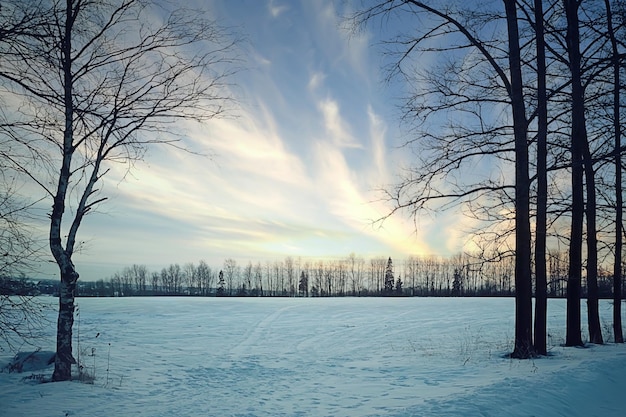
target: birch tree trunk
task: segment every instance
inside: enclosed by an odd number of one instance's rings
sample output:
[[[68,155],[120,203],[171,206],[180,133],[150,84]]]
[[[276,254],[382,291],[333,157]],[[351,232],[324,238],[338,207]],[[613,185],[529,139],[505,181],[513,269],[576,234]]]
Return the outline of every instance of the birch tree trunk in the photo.
[[[57,351],[55,359],[55,367],[52,379],[56,381],[71,380],[71,367],[75,362],[72,352],[72,331],[74,319],[74,306],[76,284],[78,277],[72,262],[73,246],[73,236],[69,235],[64,249],[61,237],[61,229],[71,170],[72,157],[74,152],[73,137],[73,123],[74,111],[72,89],[73,84],[72,75],[72,30],[76,15],[73,9],[71,0],[66,1],[64,36],[62,46],[62,68],[64,79],[65,129],[63,135],[63,156],[61,169],[59,174],[56,194],[51,215],[50,238],[50,248],[54,258],[60,270],[59,309],[57,327]]]

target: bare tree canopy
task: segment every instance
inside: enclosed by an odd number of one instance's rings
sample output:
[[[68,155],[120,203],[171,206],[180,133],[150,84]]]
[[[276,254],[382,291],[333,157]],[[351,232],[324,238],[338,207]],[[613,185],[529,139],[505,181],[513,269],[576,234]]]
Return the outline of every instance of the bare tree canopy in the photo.
[[[37,223],[34,208],[39,201],[27,195],[24,189],[24,181],[13,169],[12,159],[16,157],[14,143],[6,136],[0,133],[0,333],[1,349],[15,350],[25,343],[35,343],[45,322],[43,313],[45,306],[34,298],[37,292],[34,283],[27,281],[24,276],[35,272],[45,252],[46,242],[37,232],[35,225]],[[0,5],[0,18],[4,23],[0,29],[0,45],[14,44],[40,38],[48,16],[35,1],[30,5],[7,2]],[[6,114],[4,110],[7,105],[0,94],[0,114]],[[5,130],[6,124],[0,122],[0,131]]]
[[[523,67],[516,3],[506,0],[502,3],[468,7],[452,2],[436,5],[420,1],[383,1],[355,15],[358,25],[380,16],[402,13],[419,22],[414,33],[401,35],[390,42],[395,59],[391,65],[391,76],[400,75],[410,86],[410,93],[402,110],[404,120],[408,119],[413,138],[406,145],[416,148],[416,158],[393,188],[385,190],[392,205],[391,213],[406,210],[414,217],[426,210],[438,210],[460,205],[470,208],[470,212],[480,220],[496,222],[498,234],[487,241],[514,254],[516,259],[516,338],[513,356],[526,358],[533,355],[531,322],[530,201],[530,187],[528,145],[528,123],[522,75]],[[421,61],[428,56],[431,65],[423,65]],[[515,239],[509,239],[512,231]]]
[[[155,144],[177,144],[182,136],[178,122],[184,120],[202,122],[221,115],[230,99],[226,82],[236,67],[235,39],[202,11],[185,9],[167,2],[151,2],[140,0],[78,0],[32,2],[13,0],[3,3],[1,27],[5,21],[40,8],[47,19],[31,33],[16,33],[17,41],[0,42],[0,95],[5,98],[6,108],[0,121],[2,140],[12,146],[7,160],[14,170],[29,178],[53,205],[50,213],[49,246],[60,271],[61,281],[56,363],[53,380],[68,380],[71,376],[72,351],[71,340],[77,272],[71,258],[78,247],[77,234],[84,217],[106,199],[99,184],[114,164],[125,164],[129,170],[135,161],[142,158],[148,146]]]
[[[591,343],[603,343],[598,311],[598,274],[602,250],[606,259],[615,253],[615,265],[622,265],[621,244],[623,233],[621,210],[621,184],[613,179],[620,178],[624,148],[620,143],[620,71],[623,66],[624,8],[621,2],[550,1],[546,2],[501,0],[473,3],[458,1],[387,0],[368,2],[349,20],[355,29],[375,21],[393,28],[392,21],[413,22],[411,29],[393,34],[383,44],[389,79],[400,79],[407,92],[400,110],[408,132],[407,146],[415,155],[396,182],[382,191],[390,206],[388,216],[402,211],[412,217],[456,207],[476,220],[472,242],[487,252],[515,256],[520,262],[516,271],[516,340],[524,338],[523,346],[516,344],[514,355],[532,356],[533,350],[545,355],[546,257],[551,247],[569,246],[567,345],[581,345],[580,297],[586,295],[588,302],[588,324]],[[534,274],[538,299],[534,346],[528,321],[531,315],[532,279]],[[615,304],[621,295],[621,269],[615,266]],[[535,238],[535,271],[529,259],[533,234]],[[619,19],[610,20],[612,4]],[[524,325],[518,328],[517,320],[523,319]],[[584,281],[587,292],[580,290]]]
[[[6,348],[13,351],[25,343],[30,344],[37,342],[42,326],[46,324],[43,313],[45,306],[34,298],[37,293],[34,283],[26,280],[25,275],[35,272],[39,262],[43,256],[45,248],[45,241],[38,236],[29,223],[32,219],[31,212],[32,204],[19,197],[16,179],[10,175],[10,171],[0,170],[0,351]]]

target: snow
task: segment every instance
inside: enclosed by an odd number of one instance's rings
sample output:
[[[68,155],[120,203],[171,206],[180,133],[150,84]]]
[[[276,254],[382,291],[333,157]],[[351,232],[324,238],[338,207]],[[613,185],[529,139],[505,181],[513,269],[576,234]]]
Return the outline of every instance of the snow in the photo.
[[[591,345],[587,348],[564,348],[565,300],[549,300],[550,357],[531,360],[514,360],[504,357],[512,348],[514,329],[514,303],[513,299],[459,298],[164,298],[126,298],[78,299],[79,312],[75,325],[75,336],[80,335],[81,362],[88,373],[95,374],[94,384],[71,382],[39,384],[28,378],[34,374],[51,375],[52,367],[23,373],[0,373],[0,417],[127,416],[536,416],[626,416],[625,389],[626,345]],[[610,329],[612,307],[609,301],[601,301],[602,325]],[[43,352],[54,350],[54,324],[40,346]],[[0,365],[8,363],[12,356],[6,352],[0,354]]]

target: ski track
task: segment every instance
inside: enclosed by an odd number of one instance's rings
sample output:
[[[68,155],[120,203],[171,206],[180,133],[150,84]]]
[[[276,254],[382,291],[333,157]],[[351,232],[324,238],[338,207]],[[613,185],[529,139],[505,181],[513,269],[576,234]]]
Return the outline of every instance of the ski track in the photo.
[[[240,342],[230,350],[230,354],[235,358],[241,356],[250,351],[250,347],[258,344],[258,343],[271,329],[272,324],[286,311],[294,308],[297,306],[285,306],[268,315],[260,321],[250,327],[244,336],[243,340]]]

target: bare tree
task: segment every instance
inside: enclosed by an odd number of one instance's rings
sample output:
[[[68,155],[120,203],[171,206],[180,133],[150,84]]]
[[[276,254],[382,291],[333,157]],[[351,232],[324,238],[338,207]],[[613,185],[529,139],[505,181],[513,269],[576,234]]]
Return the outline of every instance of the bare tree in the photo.
[[[416,137],[409,145],[418,145],[421,155],[395,189],[385,191],[394,206],[391,213],[406,209],[414,216],[426,210],[443,209],[460,205],[479,207],[479,212],[498,221],[498,230],[515,230],[516,341],[513,356],[523,358],[532,356],[532,307],[530,247],[530,188],[526,108],[524,98],[517,8],[514,1],[504,0],[504,12],[476,5],[466,8],[459,4],[434,4],[413,0],[401,1],[387,0],[356,14],[357,23],[366,22],[374,17],[403,12],[411,14],[421,25],[416,35],[400,37],[389,43],[399,46],[391,74],[400,74],[415,87],[415,93],[408,101],[403,116],[421,129],[415,129]],[[417,65],[410,65],[410,56],[427,53],[448,54],[437,67],[425,69]],[[463,175],[464,169],[488,162],[499,168],[483,175]],[[515,169],[514,179],[507,178],[503,171],[513,163]],[[443,119],[449,123],[444,127],[435,128],[432,121]],[[503,105],[510,109],[501,120],[493,114],[502,114]],[[514,223],[514,228],[501,228],[505,223]],[[510,214],[502,217],[496,215],[503,212]],[[508,234],[502,233],[503,239],[509,239]],[[502,43],[500,35],[508,39]]]
[[[263,276],[264,274],[265,290],[266,288],[265,296],[272,296],[274,295],[272,291],[273,285],[271,270],[271,263],[267,260],[263,269],[263,273],[261,275],[261,286],[260,284],[261,292],[261,296],[263,296]]]
[[[150,274],[150,281],[152,294],[154,295],[158,294],[159,290],[159,282],[160,276],[158,272],[155,271]]]
[[[0,20],[4,23],[0,28],[0,43],[15,43],[23,45],[35,39],[42,39],[46,33],[45,29],[48,20],[51,16],[51,9],[46,1],[37,1],[25,2],[21,0],[5,0],[0,6]]]
[[[351,253],[347,259],[349,276],[350,280],[351,295],[355,296],[360,295],[364,286],[363,279],[363,275],[364,271],[365,261],[362,257],[357,257],[356,253]]]
[[[206,296],[210,295],[212,288],[214,277],[214,273],[205,261],[201,260],[196,270],[198,277],[198,282],[200,293],[201,295]]]
[[[27,281],[17,278],[36,271],[37,263],[42,260],[46,242],[40,239],[32,225],[38,219],[32,210],[40,200],[23,197],[20,192],[24,185],[18,175],[12,162],[15,158],[22,157],[37,161],[41,157],[30,148],[21,149],[4,133],[11,130],[12,123],[5,121],[7,101],[10,97],[0,96],[0,338],[9,349],[15,349],[18,345],[34,341],[45,321],[43,314],[44,306],[33,297],[33,289]],[[51,11],[38,2],[32,2],[28,5],[18,0],[7,0],[0,5],[0,60],[2,59],[1,51],[13,45],[22,45],[43,39],[45,35],[45,26]]]
[[[413,296],[417,295],[417,278],[419,269],[419,265],[420,261],[416,256],[410,256],[405,262],[405,286],[408,286],[410,290],[410,295]]]
[[[186,295],[197,295],[199,286],[197,268],[191,261],[183,266],[183,273],[186,285]]]
[[[610,13],[605,3],[570,1],[557,3],[560,19],[555,19],[548,31],[554,39],[552,51],[566,68],[562,73],[567,74],[562,85],[562,97],[558,100],[552,100],[552,109],[560,107],[563,116],[558,122],[562,129],[560,134],[568,140],[558,144],[564,154],[574,154],[574,161],[568,157],[560,161],[569,177],[585,176],[576,180],[577,188],[565,190],[573,193],[574,198],[566,194],[564,210],[572,213],[572,224],[586,220],[582,226],[576,226],[572,232],[564,235],[567,245],[578,247],[579,235],[586,239],[586,249],[571,251],[573,273],[569,275],[570,300],[569,305],[568,333],[572,333],[572,346],[582,343],[579,333],[579,302],[574,299],[587,295],[587,318],[590,342],[603,343],[599,316],[598,301],[599,296],[598,273],[603,269],[602,260],[608,259],[613,248],[620,245],[621,234],[616,238],[607,231],[615,226],[616,210],[621,218],[621,209],[616,208],[622,192],[614,181],[622,167],[611,169],[611,163],[621,159],[624,148],[614,142],[615,123],[619,123],[619,111],[615,112],[616,102],[619,98],[619,72],[615,72],[614,68],[622,69],[618,63],[623,57],[613,46],[612,38],[624,28],[624,22],[611,22]],[[584,275],[577,270],[586,269],[586,295],[582,286]],[[575,156],[578,151],[581,159],[577,161]],[[597,201],[599,196],[605,202]]]
[[[251,261],[249,261],[247,265],[244,268],[242,274],[242,288],[246,287],[245,288],[250,295],[252,294],[253,286],[252,287],[253,275],[253,266]]]
[[[24,276],[37,270],[38,262],[42,260],[45,248],[45,242],[41,240],[27,222],[31,219],[29,214],[32,203],[22,200],[16,193],[15,184],[6,171],[0,169],[0,341],[0,350],[4,350],[5,345],[10,350],[14,350],[24,343],[31,344],[37,341],[43,326],[48,324],[44,314],[46,306],[35,298],[37,294],[35,283],[27,280]],[[2,164],[0,159],[0,168]]]
[[[284,261],[285,270],[287,277],[287,285],[288,295],[291,297],[295,296],[297,292],[296,289],[296,272],[294,268],[294,262],[293,257],[287,256]]]
[[[509,59],[509,67],[511,83],[508,89],[511,101],[515,142],[515,295],[516,299],[515,330],[515,346],[511,357],[527,358],[533,355],[532,322],[531,262],[530,203],[530,186],[528,152],[527,123],[523,89],[517,10],[515,0],[504,0],[507,24]]]
[[[605,4],[607,19],[607,29],[611,46],[611,59],[613,75],[613,89],[612,93],[613,99],[612,105],[613,115],[614,156],[615,178],[615,243],[613,269],[613,325],[614,339],[615,343],[624,343],[622,327],[621,313],[622,291],[622,269],[623,227],[622,229],[623,217],[622,174],[621,139],[620,110],[620,61],[619,56],[618,43],[614,33],[612,8],[609,0],[605,0]]]
[[[6,277],[15,276],[21,273],[29,273],[37,270],[37,265],[42,259],[45,247],[45,241],[39,238],[32,223],[37,221],[37,215],[32,211],[37,201],[30,201],[22,197],[18,193],[19,186],[14,175],[4,169],[1,157],[0,159],[0,276]]]
[[[240,268],[236,260],[229,258],[224,261],[223,268],[226,285],[227,293],[231,297],[233,294],[233,290],[238,279],[240,274]]]
[[[583,221],[584,212],[583,159],[583,148],[586,141],[586,132],[584,108],[584,95],[581,81],[580,46],[578,20],[579,0],[565,0],[565,11],[567,19],[567,35],[569,62],[572,86],[571,113],[572,120],[571,135],[571,172],[572,204],[571,211],[572,215],[569,254],[569,275],[567,285],[567,313],[566,346],[573,346],[582,345],[581,330],[580,324],[581,320],[580,306],[581,292]]]
[[[255,291],[257,295],[262,297],[264,295],[263,290],[263,279],[262,266],[260,262],[257,262],[254,267],[254,273]]]
[[[534,24],[536,53],[537,93],[537,174],[537,189],[535,243],[535,307],[534,338],[533,343],[536,354],[547,355],[547,267],[546,263],[547,219],[547,197],[548,192],[547,165],[547,145],[548,123],[545,44],[543,18],[544,20],[543,0],[534,0]]]
[[[36,291],[33,284],[24,279],[25,274],[36,271],[38,261],[42,259],[46,243],[40,239],[31,225],[37,219],[31,209],[39,202],[24,198],[19,194],[23,184],[17,177],[12,160],[19,156],[37,159],[37,155],[27,148],[25,153],[21,153],[4,133],[12,127],[5,119],[0,119],[0,339],[3,343],[0,349],[4,350],[5,346],[12,350],[25,343],[35,342],[45,321],[43,313],[45,306],[34,298]],[[44,27],[50,11],[44,9],[40,3],[33,2],[28,6],[22,1],[7,0],[0,5],[0,46],[0,50],[14,44],[20,45],[42,38],[45,34]],[[0,110],[7,105],[0,96]]]
[[[200,12],[175,7],[173,11],[139,0],[121,0],[109,2],[94,0],[68,0],[63,4],[47,0],[40,3],[53,15],[46,23],[45,36],[18,43],[1,44],[0,76],[2,92],[15,104],[5,116],[9,122],[3,132],[17,146],[32,147],[49,158],[49,165],[35,164],[26,159],[11,160],[16,169],[31,179],[53,201],[50,215],[49,246],[60,272],[59,316],[57,330],[57,352],[53,380],[58,381],[71,379],[72,349],[72,332],[76,285],[79,275],[72,259],[79,244],[77,234],[84,217],[106,199],[99,188],[102,177],[108,173],[112,163],[125,163],[130,170],[134,161],[142,157],[147,146],[155,144],[176,144],[178,136],[171,135],[176,120],[186,119],[200,122],[221,115],[227,95],[223,86],[232,68],[233,43],[219,27]]]

